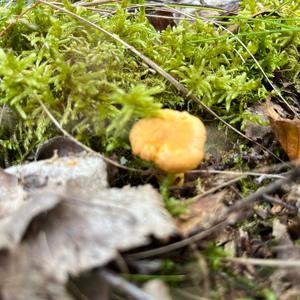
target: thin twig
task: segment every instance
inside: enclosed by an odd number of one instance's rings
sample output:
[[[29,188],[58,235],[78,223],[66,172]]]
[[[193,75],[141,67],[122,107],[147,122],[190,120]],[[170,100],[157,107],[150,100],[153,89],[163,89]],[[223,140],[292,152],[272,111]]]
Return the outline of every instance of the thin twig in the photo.
[[[210,172],[214,173],[218,173],[237,172],[236,176],[237,175],[244,175],[255,176],[259,174],[264,175],[273,175],[268,173],[271,172],[280,172],[281,170],[285,170],[290,168],[294,168],[296,166],[300,164],[300,159],[294,159],[296,160],[291,160],[287,162],[273,164],[253,169],[250,171],[244,171],[246,172],[241,171],[240,170],[241,174],[238,174],[239,171],[235,171],[217,170],[211,169],[195,170],[191,170],[185,173],[188,173],[186,174],[199,173],[210,173]],[[284,178],[286,174],[286,172],[277,176],[282,176],[282,178]]]
[[[75,6],[79,6],[88,7],[98,5],[102,5],[107,4],[121,2],[118,0],[96,0],[98,1],[86,2],[79,2],[72,4]]]
[[[155,300],[152,296],[144,292],[144,291],[133,284],[127,281],[121,277],[109,271],[105,270],[100,270],[99,273],[100,277],[112,287],[115,289],[119,290],[121,292],[125,293],[131,297],[136,300]]]
[[[228,225],[228,221],[222,221],[222,222],[215,224],[217,225],[212,225],[211,227],[200,232],[194,235],[177,242],[164,246],[148,250],[126,255],[126,257],[130,258],[131,259],[141,259],[155,256],[170,252],[187,246],[193,243],[195,243],[206,238],[211,235],[220,230],[224,228]]]
[[[222,258],[222,260],[240,264],[251,265],[264,266],[273,267],[294,268],[299,268],[300,266],[300,260],[296,260],[292,259],[291,260],[283,259],[269,259],[249,258],[235,257],[229,258],[231,257],[225,257],[227,258]]]
[[[225,9],[213,6],[197,4],[189,3],[167,2],[169,3],[158,2],[156,3],[152,3],[138,4],[134,4],[127,7],[126,9],[139,8],[146,7],[155,7],[162,8],[166,7],[168,8],[173,6],[175,7],[188,8],[192,8],[202,10],[206,10],[220,12],[227,12]]]
[[[192,200],[194,201],[199,200],[199,199],[215,192],[223,188],[239,181],[247,177],[247,175],[242,175],[244,176],[239,176],[232,179],[219,185],[212,188],[200,194],[193,197]]]
[[[186,19],[182,17],[169,16],[156,14],[155,14],[145,14],[146,17],[150,17],[154,19],[158,19],[175,20],[177,21],[184,20]],[[132,13],[128,12],[128,15],[132,15],[136,16],[136,13]]]
[[[196,170],[195,172],[191,171],[191,173],[196,173],[200,172],[203,173],[220,174],[236,175],[237,177],[234,178],[230,180],[212,188],[200,194],[193,197],[192,199],[195,200],[199,200],[199,199],[215,192],[223,188],[239,181],[249,176],[258,176],[266,178],[274,178],[281,179],[285,178],[284,176],[275,174],[258,173],[254,172],[246,172],[228,171],[208,170],[206,171],[204,170],[201,172],[201,170]],[[288,208],[291,209],[291,207]]]
[[[117,35],[108,31],[103,28],[76,14],[66,9],[45,1],[43,0],[38,0],[38,2],[47,5],[76,19],[82,23],[86,24],[94,28],[107,35],[113,39],[120,43],[133,53],[139,57],[147,64],[159,74],[172,84],[185,98],[189,98],[200,105],[212,115],[217,119],[239,135],[255,144],[278,160],[282,162],[280,158],[271,151],[254,140],[248,137],[240,131],[227,122],[197,97],[191,94],[189,90],[172,76],[152,60],[140,52],[134,47],[123,40]]]
[[[274,174],[262,173],[253,171],[232,171],[218,170],[208,169],[206,170],[195,170],[189,171],[186,173],[191,174],[199,174],[197,173],[206,174],[222,174],[227,175],[246,176],[252,176],[256,177],[273,178],[280,179],[284,178],[284,176],[279,174]]]
[[[239,181],[249,176],[259,176],[267,178],[276,178],[281,179],[285,178],[285,177],[281,175],[271,174],[260,173],[250,172],[243,172],[225,171],[211,170],[212,175],[213,174],[225,174],[234,175],[238,176],[236,177],[210,189],[204,192],[193,197],[192,200],[196,201],[223,188]],[[205,171],[202,172],[205,173]],[[291,207],[288,208],[291,209]],[[211,172],[206,172],[209,173]]]
[[[297,166],[287,174],[285,178],[283,179],[278,180],[260,189],[254,193],[250,195],[243,200],[236,203],[236,204],[229,208],[229,213],[234,213],[235,210],[243,209],[247,208],[251,208],[254,202],[261,201],[264,196],[270,194],[275,193],[284,188],[287,186],[289,186],[300,178],[300,166]]]
[[[262,199],[264,201],[269,202],[273,204],[279,205],[292,211],[296,213],[298,212],[298,210],[296,206],[294,206],[282,201],[283,200],[277,199],[269,195],[265,194]]]

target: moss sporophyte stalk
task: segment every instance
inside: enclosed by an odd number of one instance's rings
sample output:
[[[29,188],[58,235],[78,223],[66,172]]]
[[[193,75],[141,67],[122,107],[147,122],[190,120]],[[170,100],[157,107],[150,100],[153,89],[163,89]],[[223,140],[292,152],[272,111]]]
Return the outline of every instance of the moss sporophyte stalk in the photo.
[[[82,23],[65,13],[56,11],[41,3],[30,9],[21,18],[17,17],[29,7],[24,1],[0,6],[0,25],[0,96],[1,110],[8,108],[16,113],[16,125],[8,135],[1,130],[0,143],[2,147],[1,164],[4,165],[4,153],[11,158],[11,162],[23,159],[41,142],[58,133],[39,104],[41,100],[64,128],[79,140],[99,151],[114,151],[118,148],[121,156],[128,150],[128,131],[137,119],[155,114],[160,107],[187,111],[200,118],[207,117],[200,106],[181,97],[167,81],[119,43],[108,36]],[[174,27],[159,32],[149,23],[144,8],[132,15],[127,9],[131,4],[127,1],[105,5],[112,13],[108,16],[66,1],[61,3],[65,8],[115,34],[151,59],[180,82],[192,93],[222,117],[239,128],[248,118],[253,118],[246,109],[253,104],[261,102],[271,93],[257,64],[235,37],[239,38],[247,47],[270,79],[278,72],[299,90],[299,44],[299,18],[300,10],[298,1],[289,1],[289,5],[282,5],[283,1],[242,1],[237,16],[222,16],[222,26],[237,25],[234,37],[221,27],[201,19],[181,21]]]

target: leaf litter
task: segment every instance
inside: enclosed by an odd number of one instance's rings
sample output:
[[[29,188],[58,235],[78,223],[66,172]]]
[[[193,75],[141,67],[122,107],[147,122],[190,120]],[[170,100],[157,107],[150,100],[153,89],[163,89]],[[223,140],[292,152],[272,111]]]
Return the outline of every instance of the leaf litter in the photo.
[[[189,236],[194,232],[199,231],[199,226],[205,226],[214,218],[216,214],[222,214],[225,209],[225,205],[224,205],[223,201],[227,192],[228,191],[224,190],[223,191],[216,193],[212,195],[208,195],[204,197],[201,197],[190,205],[189,206],[189,210],[187,214],[181,214],[177,224],[178,229],[180,233],[184,236]]]
[[[126,186],[120,189],[116,188],[108,188],[106,180],[106,165],[100,158],[85,154],[76,156],[56,157],[50,159],[12,167],[1,172],[1,205],[5,208],[6,202],[13,198],[18,204],[12,207],[2,218],[0,223],[1,241],[1,250],[5,250],[5,260],[1,267],[1,290],[3,299],[49,299],[47,298],[60,299],[66,293],[63,287],[70,276],[76,276],[81,273],[106,264],[117,256],[120,251],[124,251],[148,244],[150,235],[162,240],[167,240],[175,231],[175,226],[171,218],[164,208],[160,195],[149,185],[133,187]],[[35,177],[42,181],[43,185],[36,185]],[[18,187],[20,191],[16,194],[17,189],[11,187]]]
[[[263,165],[267,173],[271,170],[269,157],[262,150],[262,146],[274,152],[278,150],[273,142],[269,127],[259,127],[251,124],[246,130],[244,137],[249,137],[248,145],[242,143],[234,138],[233,145],[225,146],[223,140],[217,136],[216,140],[220,144],[213,142],[213,146],[217,144],[210,158],[209,157],[199,171],[215,171],[220,172],[224,169],[234,168],[233,172],[238,172],[242,173],[240,177],[225,181],[222,176],[196,176],[195,181],[189,183],[191,188],[183,195],[184,185],[182,189],[177,189],[175,194],[183,203],[190,196],[196,196],[196,201],[189,206],[189,210],[179,220],[176,227],[173,220],[165,210],[159,194],[150,185],[146,185],[134,187],[110,188],[107,183],[105,165],[101,159],[86,154],[70,156],[69,152],[81,152],[81,148],[77,150],[62,137],[51,139],[39,148],[36,155],[37,159],[52,158],[41,162],[37,162],[10,168],[0,172],[1,187],[0,191],[1,199],[5,199],[1,205],[1,210],[0,232],[3,238],[1,242],[0,261],[1,266],[0,277],[0,287],[2,299],[74,299],[66,288],[66,284],[70,285],[70,276],[73,278],[95,268],[102,267],[113,261],[118,265],[117,269],[124,273],[132,272],[131,265],[143,265],[143,271],[136,275],[134,280],[138,282],[145,275],[158,277],[161,275],[151,275],[156,271],[162,272],[161,277],[165,280],[177,280],[176,277],[168,276],[167,266],[163,269],[146,267],[144,266],[155,265],[152,260],[145,262],[136,258],[150,258],[154,255],[160,256],[160,261],[164,262],[164,254],[168,253],[176,264],[171,274],[178,273],[185,278],[185,271],[190,277],[188,283],[193,287],[185,286],[187,282],[183,282],[183,287],[179,284],[178,292],[182,292],[182,299],[193,299],[199,295],[209,298],[219,299],[226,295],[228,299],[244,298],[263,299],[274,299],[275,295],[280,299],[288,299],[299,294],[297,270],[291,268],[299,264],[298,250],[296,245],[300,236],[298,214],[299,201],[297,180],[299,176],[299,170],[295,169],[293,173],[272,174],[284,179],[264,186],[272,177],[267,177],[268,174],[261,175],[257,180],[252,180],[247,177],[251,172],[241,172],[239,167],[247,169]],[[289,45],[291,41],[296,41],[296,35],[285,36],[281,27],[276,27],[279,23],[277,19],[280,15],[272,10],[253,13],[259,6],[255,8],[251,1],[244,1],[243,6],[247,8],[247,13],[252,12],[245,20],[230,21],[228,28],[220,26],[217,21],[222,16],[218,12],[214,13],[213,25],[224,31],[221,35],[229,31],[230,22],[233,22],[235,36],[231,40],[238,40],[245,49],[239,49],[239,44],[234,44],[235,49],[222,49],[222,66],[227,66],[220,72],[218,63],[212,73],[218,72],[217,77],[211,76],[210,72],[205,73],[205,77],[215,83],[208,89],[212,94],[204,88],[205,93],[199,86],[199,75],[201,70],[190,71],[189,59],[186,61],[188,68],[180,66],[171,67],[171,73],[176,77],[168,77],[165,69],[169,70],[169,66],[164,63],[162,69],[152,61],[160,61],[160,56],[165,59],[166,55],[162,55],[157,51],[148,51],[152,46],[147,45],[144,50],[140,42],[142,40],[139,31],[137,40],[127,40],[126,34],[122,36],[128,49],[133,42],[135,55],[136,54],[156,70],[146,70],[138,79],[144,79],[147,73],[157,72],[162,75],[186,95],[195,93],[196,97],[190,99],[201,104],[200,98],[204,98],[206,104],[213,105],[213,115],[226,124],[225,119],[238,123],[248,121],[248,118],[254,120],[260,113],[254,105],[252,112],[248,114],[249,110],[243,110],[252,103],[259,102],[265,98],[267,85],[263,83],[260,76],[254,75],[247,93],[242,90],[236,94],[231,92],[235,86],[244,86],[245,80],[249,80],[248,75],[256,69],[260,69],[265,78],[284,103],[283,106],[297,112],[298,108],[285,101],[276,85],[270,79],[270,74],[287,63],[288,69],[277,73],[274,79],[275,83],[278,78],[284,74],[291,78],[297,74],[297,63],[293,61],[293,47],[287,48],[278,45]],[[150,295],[145,293],[140,289],[105,269],[97,273],[102,280],[97,280],[98,296],[93,295],[90,299],[110,299],[104,283],[107,282],[115,289],[126,291],[135,299],[151,299]],[[107,121],[101,120],[99,128],[86,128],[86,120],[71,114],[68,106],[65,107],[66,114],[61,115],[61,107],[56,108],[51,104],[51,112],[46,115],[56,121],[60,130],[60,124],[64,124],[70,129],[74,120],[84,126],[76,132],[82,138],[81,133],[91,133],[94,129],[96,133],[103,132],[103,126]],[[167,11],[167,17],[182,11],[181,15],[194,21],[179,23],[178,31],[173,21],[167,23],[172,23],[175,34],[175,40],[179,47],[177,36],[181,34],[179,31],[185,31],[187,24],[190,24],[189,33],[194,32],[195,36],[199,36],[198,27],[204,28],[212,39],[222,43],[222,36],[210,36],[211,31],[220,32],[214,28],[210,28],[203,23],[199,22],[189,14],[190,10],[182,10],[170,7]],[[25,94],[26,101],[21,100],[15,107],[17,111],[29,114],[28,108],[37,102],[44,108],[43,100],[48,105],[47,101],[41,97],[43,101],[33,95],[45,96],[39,92],[44,91],[44,87],[37,90],[31,86],[31,81],[26,83],[30,86],[30,92]],[[77,90],[83,89],[88,96],[89,101],[85,101],[87,107],[81,104],[79,113],[94,120],[92,115],[88,115],[94,105],[90,105],[90,96],[94,101],[95,81],[91,80],[93,86],[87,85],[83,88],[80,80],[77,79],[76,84],[71,91],[75,91],[73,96],[77,94],[76,86],[82,86]],[[29,131],[28,138],[23,141],[27,152],[31,142],[41,141],[44,130],[49,129],[50,122],[45,122],[38,111],[39,124],[36,138]],[[264,28],[270,20],[274,21],[273,25],[277,23],[274,31],[278,30],[276,39],[282,42],[271,41],[269,45],[261,41],[268,40],[267,36],[260,38],[258,34],[265,33]],[[16,147],[16,130],[12,130],[11,126],[6,126],[5,131],[11,133],[11,140],[1,141],[6,149],[20,149]],[[222,77],[234,64],[238,70],[242,66],[241,74],[247,73],[247,76],[242,76]],[[162,28],[156,28],[163,33],[158,38],[164,37],[163,48],[168,49],[168,34],[172,33],[171,28],[166,28],[167,35],[163,30],[166,22],[161,22]],[[100,98],[102,103],[105,98],[110,99],[111,90],[106,92],[107,85],[96,91],[104,91]],[[265,268],[254,267],[262,265],[268,266],[280,266],[281,269],[277,270],[270,277],[271,271]],[[104,140],[108,149],[115,149],[116,140]],[[185,263],[191,259],[193,266],[193,272],[188,272],[185,268]],[[253,40],[248,43],[248,39],[252,33],[257,34],[257,39],[261,44],[256,44]],[[138,180],[127,180],[131,183],[153,182],[143,177]],[[283,83],[284,93],[291,85],[297,86],[296,79],[294,83]],[[214,111],[222,114],[226,111],[221,106],[226,106],[227,114],[223,121]],[[129,112],[125,110],[112,118],[114,125],[118,124],[118,116],[122,116],[122,112]],[[152,248],[161,244],[158,240],[165,241],[170,241],[170,243],[160,248]],[[2,79],[2,83],[15,84],[15,75],[7,81]],[[121,70],[130,70],[130,74],[136,74],[131,65],[125,68],[121,66]],[[289,170],[289,163],[277,168],[276,172],[283,169],[285,171]],[[14,97],[5,99],[14,107],[16,103]],[[77,289],[76,299],[87,299]],[[109,70],[105,69],[106,64],[100,63],[101,69],[104,68],[105,80]],[[138,252],[131,254],[127,254],[123,257],[119,254],[129,250]],[[178,53],[184,52],[188,57],[191,50],[182,48]],[[147,245],[152,241],[149,251],[147,246],[139,251],[135,248]],[[31,43],[38,47],[37,40],[31,35]],[[57,96],[65,100],[67,96],[63,93],[57,93]],[[64,60],[58,50],[57,54],[62,60],[57,59],[61,65]],[[280,135],[288,141],[284,143],[289,145],[290,139],[284,134]],[[270,16],[266,21],[257,19],[265,15]],[[201,62],[201,68],[206,71],[210,69],[211,65],[203,67]],[[9,61],[14,56],[7,56],[2,53],[3,57]],[[245,70],[244,68],[249,62],[246,58],[252,56],[250,64]],[[9,24],[9,28],[0,33],[4,35],[13,26]],[[122,61],[131,61],[128,55],[123,59],[121,52]],[[122,15],[122,11],[116,12],[116,19]],[[145,89],[141,97],[149,97]],[[94,66],[96,59],[91,63],[96,71],[99,65]],[[205,45],[215,45],[210,41],[205,41]],[[9,160],[0,158],[6,162],[2,165],[9,165]],[[195,192],[200,192],[201,198],[197,199]],[[31,104],[27,107],[22,105],[22,101]],[[13,24],[17,24],[20,18],[18,15]],[[29,119],[23,123],[28,125],[33,120]],[[243,31],[250,24],[251,31]],[[81,16],[88,18],[88,13],[84,12]],[[171,105],[173,98],[169,102],[165,102],[166,106]],[[136,94],[134,88],[128,95]],[[295,2],[291,1],[291,7],[296,7]],[[175,241],[168,239],[175,234]],[[294,101],[297,97],[297,93],[293,92]],[[72,121],[70,125],[67,121],[68,117]],[[143,52],[150,56],[149,61]],[[114,108],[117,110],[121,100]],[[91,53],[90,57],[95,57],[95,53]],[[61,82],[54,78],[52,82]],[[60,85],[54,88],[60,91]],[[167,91],[169,97],[174,94]],[[289,75],[286,70],[293,70]],[[166,291],[165,298],[170,297]],[[57,13],[51,16],[56,19]],[[59,121],[55,120],[54,115],[58,117]],[[110,268],[116,269],[113,263]],[[125,22],[129,20],[125,18],[121,20]],[[4,67],[4,73],[3,77],[7,75]],[[211,170],[211,166],[219,170]],[[66,64],[65,71],[70,67]],[[116,172],[115,178],[121,173]],[[153,32],[147,26],[149,33]],[[188,39],[194,39],[191,34]],[[197,56],[191,59],[197,61]],[[58,7],[61,12],[65,9]],[[213,51],[205,49],[207,53]],[[209,62],[213,61],[209,55]],[[103,79],[96,81],[103,83]],[[181,103],[176,106],[182,108]],[[24,276],[27,272],[31,276]],[[114,158],[119,159],[116,153]],[[233,57],[237,55],[238,61]],[[204,16],[201,11],[199,16]],[[92,52],[91,48],[86,52]],[[229,71],[235,74],[233,69]],[[110,114],[109,110],[104,114]],[[153,184],[157,186],[155,179]],[[47,14],[53,13],[48,10]],[[154,235],[156,240],[151,239]],[[238,9],[236,4],[234,10]],[[122,73],[121,79],[125,77]],[[220,135],[224,137],[223,131]],[[97,60],[102,61],[98,56]],[[150,111],[151,107],[146,106]],[[129,174],[130,179],[134,178]],[[225,20],[229,16],[224,16]],[[65,43],[69,43],[67,38]],[[54,74],[58,74],[55,69]],[[26,98],[29,93],[30,98]],[[174,100],[178,100],[177,95]],[[9,114],[4,116],[9,118]],[[236,150],[240,146],[240,151]],[[298,152],[298,148],[293,146]],[[261,186],[261,190],[256,190]],[[99,287],[104,289],[99,291]],[[96,77],[99,78],[99,72]]]

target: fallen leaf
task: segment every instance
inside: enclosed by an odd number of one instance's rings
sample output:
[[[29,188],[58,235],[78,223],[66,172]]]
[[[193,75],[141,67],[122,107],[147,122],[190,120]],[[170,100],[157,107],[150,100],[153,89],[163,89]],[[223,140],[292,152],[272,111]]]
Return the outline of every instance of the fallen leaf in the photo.
[[[55,154],[60,157],[67,156],[77,153],[83,152],[84,150],[82,147],[67,137],[63,136],[58,136],[53,138],[52,138],[41,144],[39,146],[37,150],[35,155],[35,159],[38,160],[48,159],[52,158]]]
[[[10,295],[7,299],[33,299],[31,298],[18,298],[20,290],[15,287],[28,287],[32,284],[30,290],[43,292],[44,297],[52,292],[44,286],[45,282],[55,282],[65,284],[68,279],[69,275],[75,276],[90,269],[104,265],[115,257],[119,251],[124,251],[149,243],[147,236],[152,235],[161,238],[167,238],[174,230],[167,215],[163,210],[158,193],[150,186],[145,186],[134,188],[126,187],[122,189],[109,189],[95,195],[94,200],[90,199],[86,201],[66,198],[46,215],[40,216],[34,227],[38,229],[36,233],[27,233],[27,237],[22,243],[18,250],[11,254],[10,259],[6,259],[6,265],[1,267],[3,274],[0,278],[0,283],[4,280],[11,282],[9,286],[5,285],[2,289]],[[26,273],[35,274],[40,277],[39,281],[32,282],[32,276],[18,276]],[[43,196],[39,201],[44,201]],[[39,285],[43,283],[43,288]]]
[[[77,196],[83,195],[84,196],[102,189],[108,187],[107,181],[106,164],[98,157],[86,154],[80,154],[76,156],[58,157],[46,160],[43,160],[27,164],[10,167],[5,170],[8,173],[17,176],[23,185],[28,190],[44,187],[50,184],[55,190],[55,186],[59,187],[71,181],[78,187],[77,192],[78,192]]]
[[[265,108],[268,117],[273,131],[277,139],[288,156],[291,161],[295,159],[300,158],[300,119],[296,118],[290,119],[280,116],[285,113],[280,106],[272,104],[270,101],[267,101]]]
[[[177,225],[178,231],[184,236],[191,234],[194,230],[200,227],[205,226],[209,223],[209,221],[224,210],[225,206],[222,202],[227,192],[228,191],[223,191],[201,198],[189,206],[189,213],[184,215],[178,220]]]
[[[0,250],[11,250],[15,249],[20,242],[28,226],[33,219],[33,218],[46,211],[56,206],[61,200],[58,194],[50,193],[48,191],[44,191],[39,193],[35,193],[30,196],[30,201],[24,202],[22,206],[10,214],[0,219]]]
[[[149,21],[156,30],[159,31],[165,30],[168,26],[173,27],[175,26],[175,23],[173,17],[173,13],[165,10],[161,10],[157,9],[153,12],[154,13],[148,14],[148,19]]]
[[[11,211],[15,211],[18,207],[22,206],[25,199],[25,193],[22,186],[19,184],[18,177],[17,177],[2,170],[0,170],[0,218],[4,216],[7,216]]]
[[[105,164],[100,158],[83,154],[78,156],[58,158],[36,162],[7,169],[12,174],[18,175],[27,193],[26,203],[19,207],[8,216],[0,219],[0,235],[1,233],[1,221],[5,223],[2,227],[3,233],[12,232],[12,239],[7,238],[3,243],[6,249],[14,250],[0,254],[0,286],[3,300],[40,299],[70,299],[64,287],[70,276],[76,276],[84,272],[104,265],[115,258],[120,251],[124,251],[148,244],[150,235],[160,239],[166,239],[176,231],[172,219],[164,208],[162,199],[158,192],[149,185],[135,187],[107,188]],[[36,181],[31,178],[43,178],[44,186],[36,185]],[[70,165],[69,161],[77,161]],[[9,232],[9,223],[12,227]]]

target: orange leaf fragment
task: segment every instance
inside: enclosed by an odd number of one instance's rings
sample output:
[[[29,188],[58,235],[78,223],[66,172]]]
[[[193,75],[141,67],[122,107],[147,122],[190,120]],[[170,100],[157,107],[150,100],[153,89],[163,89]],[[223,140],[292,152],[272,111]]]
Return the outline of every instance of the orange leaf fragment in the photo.
[[[273,104],[269,101],[268,101],[265,107],[266,111],[268,117],[273,131],[277,139],[285,152],[288,156],[290,160],[292,160],[300,158],[300,119],[298,118],[290,119],[282,117],[278,112],[284,111],[280,106]]]

